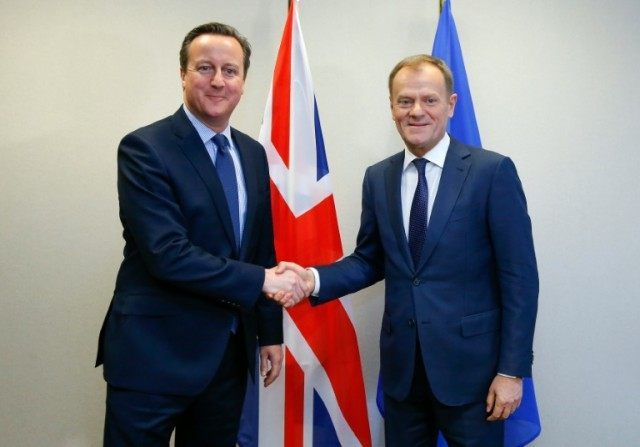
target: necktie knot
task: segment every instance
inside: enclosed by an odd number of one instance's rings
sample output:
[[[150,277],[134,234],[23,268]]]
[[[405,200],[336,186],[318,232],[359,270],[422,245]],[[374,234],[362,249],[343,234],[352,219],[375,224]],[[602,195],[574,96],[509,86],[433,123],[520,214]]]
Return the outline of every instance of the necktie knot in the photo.
[[[218,150],[223,153],[227,153],[227,152],[229,148],[229,143],[227,138],[224,134],[220,133],[217,133],[212,139]]]
[[[413,164],[415,165],[419,175],[424,176],[425,174],[425,170],[427,162],[427,160],[423,158],[417,158],[413,160]]]

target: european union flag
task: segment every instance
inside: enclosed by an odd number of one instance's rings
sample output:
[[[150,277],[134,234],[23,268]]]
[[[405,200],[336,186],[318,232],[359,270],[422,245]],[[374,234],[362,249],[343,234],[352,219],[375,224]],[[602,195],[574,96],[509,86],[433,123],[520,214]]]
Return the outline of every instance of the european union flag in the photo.
[[[432,55],[445,61],[452,71],[454,82],[454,90],[458,96],[455,113],[449,122],[449,133],[459,140],[472,146],[481,147],[480,138],[461,49],[454,20],[451,11],[451,0],[446,0],[441,11],[433,47]],[[521,405],[515,413],[510,416],[505,423],[505,447],[519,447],[527,445],[539,435],[541,430],[540,420],[537,407],[533,382],[531,378],[525,378],[523,385],[523,397]],[[441,438],[439,444],[445,446],[446,442]]]
[[[477,147],[481,147],[481,142],[477,124],[461,49],[454,20],[451,11],[451,5],[449,0],[444,3],[440,16],[433,46],[432,55],[445,61],[452,71],[454,82],[454,90],[458,96],[454,115],[449,122],[449,133],[464,143]]]

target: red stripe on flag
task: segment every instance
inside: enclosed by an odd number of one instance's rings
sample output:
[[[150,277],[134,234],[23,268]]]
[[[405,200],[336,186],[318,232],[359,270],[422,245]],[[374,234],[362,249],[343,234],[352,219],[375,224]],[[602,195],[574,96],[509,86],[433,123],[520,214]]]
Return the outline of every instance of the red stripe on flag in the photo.
[[[292,27],[293,7],[291,5],[285,26],[281,43],[278,53],[273,77],[272,100],[272,108],[271,141],[282,159],[286,166],[289,167],[290,104],[291,64]]]
[[[303,447],[303,426],[304,404],[304,375],[303,371],[293,356],[288,348],[285,348],[285,416],[284,447]]]
[[[330,263],[340,258],[343,254],[342,245],[338,228],[334,201],[333,196],[329,196],[310,210],[297,218],[293,214],[288,205],[273,182],[271,182],[272,210],[274,225],[274,240],[277,259],[295,262],[301,265],[314,265]]]
[[[356,333],[352,323],[341,302],[336,300],[311,309],[309,301],[305,301],[287,310],[325,370],[334,390],[337,402],[345,419],[363,447],[371,447],[370,429],[365,403],[366,399]]]
[[[291,317],[325,370],[334,390],[337,402],[345,419],[362,445],[366,447],[371,446],[370,429],[366,404],[366,398],[359,351],[355,329],[341,302],[337,300],[312,308],[307,300],[288,310]],[[333,196],[329,196],[313,208],[296,219],[276,187],[272,182],[272,210],[274,218],[275,247],[278,260],[289,260],[304,265],[316,265],[334,262],[342,256],[342,250]]]

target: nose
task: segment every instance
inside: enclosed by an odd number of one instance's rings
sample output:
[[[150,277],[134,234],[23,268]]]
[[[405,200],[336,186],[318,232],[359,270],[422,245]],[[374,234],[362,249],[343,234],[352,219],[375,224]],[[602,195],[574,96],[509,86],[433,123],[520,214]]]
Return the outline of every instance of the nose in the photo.
[[[212,76],[211,77],[211,84],[213,87],[217,87],[219,88],[224,86],[224,79],[221,70],[216,70]]]
[[[421,105],[419,101],[415,101],[413,105],[410,110],[410,115],[413,116],[419,116],[423,114],[424,112],[424,110]]]

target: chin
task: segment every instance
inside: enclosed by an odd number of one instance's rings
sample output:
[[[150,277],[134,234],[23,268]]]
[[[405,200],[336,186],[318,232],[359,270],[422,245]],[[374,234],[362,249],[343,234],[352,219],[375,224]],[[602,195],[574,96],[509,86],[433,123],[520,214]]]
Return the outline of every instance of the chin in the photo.
[[[430,140],[428,139],[422,138],[416,139],[409,139],[409,142],[415,147],[423,147],[427,146]]]
[[[223,115],[223,111],[215,110],[207,110],[206,113],[208,117],[213,118],[217,118]]]

